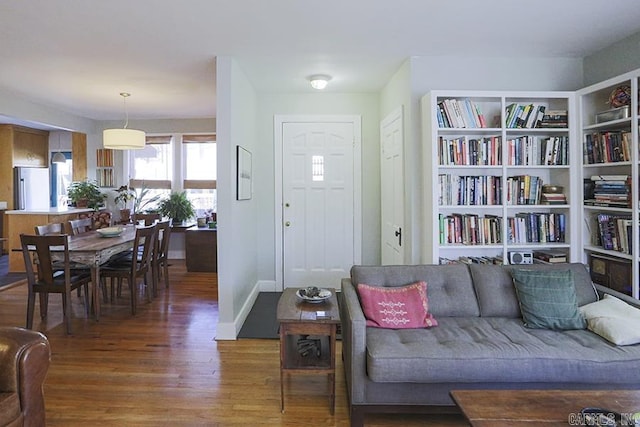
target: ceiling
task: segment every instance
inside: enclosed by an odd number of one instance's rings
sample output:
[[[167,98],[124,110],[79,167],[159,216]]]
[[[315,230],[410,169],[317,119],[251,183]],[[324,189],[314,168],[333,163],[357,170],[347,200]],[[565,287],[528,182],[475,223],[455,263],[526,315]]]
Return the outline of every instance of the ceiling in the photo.
[[[119,92],[131,92],[127,105],[130,119],[195,118],[216,117],[215,56],[234,56],[258,92],[312,92],[306,77],[319,73],[333,75],[328,92],[378,92],[404,61],[411,56],[584,57],[640,31],[640,7],[636,0],[537,0],[531,3],[505,0],[325,0],[321,2],[305,0],[108,0],[27,0],[0,2],[0,87],[30,101],[94,120],[117,120],[123,118],[123,102]]]

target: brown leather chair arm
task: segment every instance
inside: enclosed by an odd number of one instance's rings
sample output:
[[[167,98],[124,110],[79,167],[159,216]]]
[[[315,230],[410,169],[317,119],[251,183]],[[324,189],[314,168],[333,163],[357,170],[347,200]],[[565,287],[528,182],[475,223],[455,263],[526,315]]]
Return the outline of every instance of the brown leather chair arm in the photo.
[[[19,395],[21,410],[24,420],[24,426],[45,426],[45,409],[43,387],[50,363],[51,352],[49,343],[46,337],[41,333],[17,327],[0,327],[0,392],[15,392]]]

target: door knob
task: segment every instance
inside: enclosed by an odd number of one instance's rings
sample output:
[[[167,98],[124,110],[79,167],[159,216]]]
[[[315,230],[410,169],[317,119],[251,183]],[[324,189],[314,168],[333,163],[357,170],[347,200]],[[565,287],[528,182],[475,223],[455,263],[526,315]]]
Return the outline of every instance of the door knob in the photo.
[[[288,227],[292,224],[291,223],[290,221],[286,221],[285,224],[286,227]]]

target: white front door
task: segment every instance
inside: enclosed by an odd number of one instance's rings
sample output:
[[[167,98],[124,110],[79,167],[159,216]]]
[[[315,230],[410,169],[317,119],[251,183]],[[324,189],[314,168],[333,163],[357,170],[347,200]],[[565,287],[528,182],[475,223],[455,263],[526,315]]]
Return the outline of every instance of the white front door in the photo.
[[[339,122],[282,122],[282,252],[283,287],[316,286],[320,287],[339,288],[341,278],[349,276],[350,267],[359,261],[359,253],[355,243],[360,220],[354,190],[354,182],[359,173],[359,162],[355,162],[355,140],[359,133],[352,121]]]
[[[382,255],[381,260],[383,265],[399,265],[404,264],[404,238],[403,234],[404,210],[403,130],[403,118],[402,109],[398,108],[383,120],[380,127],[381,143],[381,220],[382,227],[381,234]]]

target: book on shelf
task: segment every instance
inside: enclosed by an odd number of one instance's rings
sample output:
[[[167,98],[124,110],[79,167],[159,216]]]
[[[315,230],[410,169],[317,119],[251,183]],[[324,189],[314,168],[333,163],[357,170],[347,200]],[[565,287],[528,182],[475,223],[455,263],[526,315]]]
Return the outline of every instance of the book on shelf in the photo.
[[[616,251],[628,254],[632,254],[632,221],[630,215],[617,215],[606,213],[600,213],[596,215],[597,229],[597,233],[595,237],[595,244],[606,250]]]
[[[568,125],[568,114],[567,110],[548,110],[543,114],[543,118],[538,123],[536,127],[541,128],[566,128]]]
[[[540,204],[555,205],[562,205],[567,204],[566,196],[562,193],[546,193],[542,192]]]
[[[611,131],[609,132],[599,132],[587,134],[585,136],[583,147],[583,159],[586,164],[611,163],[630,161],[632,153],[631,146],[631,133],[627,131],[622,132],[618,131]]]
[[[567,256],[566,252],[559,250],[554,250],[548,249],[550,250],[537,250],[533,251],[534,260],[538,260],[543,262],[552,264],[557,263],[567,263]]]
[[[469,99],[445,99],[437,103],[436,115],[439,127],[444,128],[484,128],[487,126],[485,118],[479,106],[473,101]]]
[[[566,227],[566,218],[564,213],[554,213],[536,212],[526,213],[518,213],[511,217],[507,217],[507,242],[511,244],[540,243],[562,243],[565,241]]]
[[[585,193],[585,196],[590,198],[584,201],[584,205],[619,207],[631,207],[631,177],[627,175],[594,175],[590,178],[593,183],[592,194],[590,187],[589,194]]]

